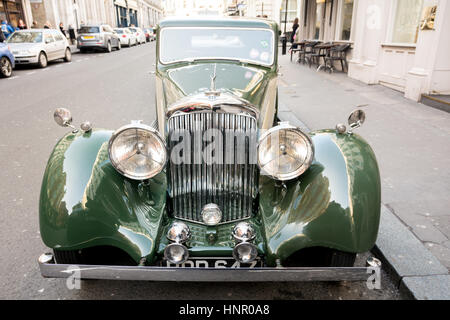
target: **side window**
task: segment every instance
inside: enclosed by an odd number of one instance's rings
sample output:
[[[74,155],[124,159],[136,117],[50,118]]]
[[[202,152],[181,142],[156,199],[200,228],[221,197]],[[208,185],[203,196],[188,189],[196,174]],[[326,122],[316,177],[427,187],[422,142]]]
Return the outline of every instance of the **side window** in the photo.
[[[54,37],[56,41],[63,41],[63,37],[62,34],[61,34],[58,32],[54,34]]]
[[[54,38],[53,37],[50,33],[47,33],[44,35],[44,39],[45,43],[50,43],[54,42]]]

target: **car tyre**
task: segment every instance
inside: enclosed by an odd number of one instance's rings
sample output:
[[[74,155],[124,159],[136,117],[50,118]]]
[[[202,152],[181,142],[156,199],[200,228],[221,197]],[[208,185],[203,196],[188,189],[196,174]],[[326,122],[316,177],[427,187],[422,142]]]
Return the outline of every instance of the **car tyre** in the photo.
[[[43,52],[42,51],[39,55],[38,62],[38,66],[41,68],[46,68],[48,64],[48,59],[45,53]]]
[[[12,64],[10,60],[6,57],[2,57],[0,60],[0,73],[1,77],[7,78],[11,76],[12,74]]]
[[[129,39],[128,43],[128,47],[131,47],[131,41]]]
[[[110,40],[109,42],[108,40],[107,47],[106,51],[109,53],[113,52],[112,51],[112,48]]]
[[[117,48],[117,51],[121,50],[121,43],[119,40],[116,50]]]
[[[66,48],[64,60],[66,62],[71,62],[72,60],[72,54],[70,48]]]

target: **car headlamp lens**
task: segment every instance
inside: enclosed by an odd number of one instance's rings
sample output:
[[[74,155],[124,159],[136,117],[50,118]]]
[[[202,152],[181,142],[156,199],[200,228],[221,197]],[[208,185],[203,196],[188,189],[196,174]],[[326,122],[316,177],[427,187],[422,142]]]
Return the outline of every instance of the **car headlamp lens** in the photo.
[[[286,123],[283,123],[269,130],[261,136],[258,146],[258,163],[262,174],[268,175],[278,180],[284,181],[293,179],[299,176],[309,168],[314,157],[314,149],[312,141],[309,136],[297,128]]]
[[[204,206],[201,213],[202,217],[204,223],[209,226],[213,226],[219,224],[222,218],[222,213],[218,205],[212,203]]]
[[[175,243],[174,243],[167,246],[164,251],[164,255],[165,259],[171,263],[175,264],[179,264],[185,262],[189,257],[189,253],[187,248],[181,244]]]
[[[257,258],[257,249],[255,245],[247,242],[242,242],[235,246],[234,250],[233,251],[233,257],[238,261],[242,263],[249,263],[253,261]]]
[[[245,242],[252,241],[255,237],[255,235],[253,227],[247,222],[239,222],[233,229],[233,236],[237,241],[241,242]]]
[[[161,172],[166,164],[167,156],[166,148],[164,142],[157,132],[151,127],[140,124],[125,126],[117,130],[112,136],[109,142],[109,155],[112,165],[122,174],[130,179],[139,180],[143,180],[151,178]]]
[[[189,228],[185,223],[181,222],[174,222],[170,228],[169,229],[167,234],[167,238],[171,241],[179,243],[187,242],[186,241],[190,239],[191,233]]]

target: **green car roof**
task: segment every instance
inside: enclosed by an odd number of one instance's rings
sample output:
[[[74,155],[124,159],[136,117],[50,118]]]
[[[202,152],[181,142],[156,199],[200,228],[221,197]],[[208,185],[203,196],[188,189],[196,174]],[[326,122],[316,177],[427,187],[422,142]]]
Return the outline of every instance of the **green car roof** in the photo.
[[[246,28],[260,28],[271,29],[275,31],[277,30],[277,24],[275,21],[266,19],[252,19],[239,17],[223,18],[212,18],[171,18],[165,19],[159,23],[159,28],[170,27],[223,27]]]

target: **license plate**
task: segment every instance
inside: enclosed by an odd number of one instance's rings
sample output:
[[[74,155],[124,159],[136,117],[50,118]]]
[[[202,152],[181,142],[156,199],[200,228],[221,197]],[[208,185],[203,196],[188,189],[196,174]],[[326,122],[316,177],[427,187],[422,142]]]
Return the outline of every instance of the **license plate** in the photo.
[[[194,257],[181,264],[173,264],[167,261],[161,261],[159,265],[163,267],[176,268],[210,268],[214,269],[233,268],[249,268],[262,267],[263,265],[262,260],[259,258],[248,264],[240,263],[232,258],[226,258],[218,257],[214,258],[206,257],[208,258],[198,257]]]
[[[83,39],[86,40],[90,39],[94,39],[94,36],[84,36]]]

